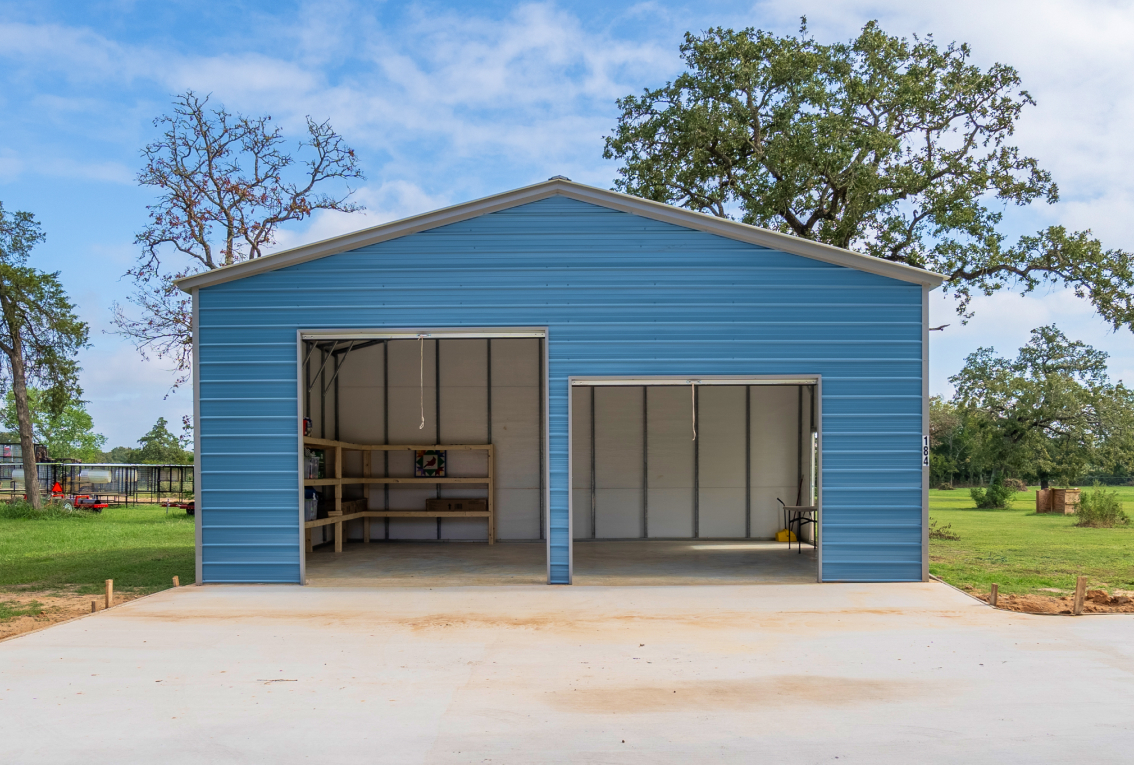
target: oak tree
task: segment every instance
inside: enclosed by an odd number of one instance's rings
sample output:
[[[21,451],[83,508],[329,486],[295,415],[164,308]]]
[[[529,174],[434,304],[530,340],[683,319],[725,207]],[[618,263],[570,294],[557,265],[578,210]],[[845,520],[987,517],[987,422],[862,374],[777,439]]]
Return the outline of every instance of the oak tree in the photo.
[[[1129,472],[1134,462],[1134,452],[1130,449],[1134,428],[1134,395],[1120,382],[1112,384],[1107,373],[1107,354],[1079,341],[1071,341],[1052,324],[1032,331],[1032,337],[1013,360],[997,356],[993,348],[981,348],[968,356],[962,370],[951,378],[957,403],[988,425],[992,458],[996,467],[1016,475],[1036,475],[1045,489],[1051,479],[1070,481],[1083,474],[1088,465],[1104,466],[1110,472]]]
[[[1010,142],[1023,109],[1034,103],[1013,67],[997,63],[984,69],[971,63],[968,44],[937,45],[931,36],[909,40],[888,35],[872,21],[849,43],[822,44],[809,36],[804,19],[798,36],[778,36],[761,30],[713,28],[699,35],[687,34],[680,50],[687,70],[666,85],[620,99],[618,125],[606,139],[604,157],[621,161],[616,187],[624,192],[780,231],[940,273],[967,317],[972,295],[1016,287],[1026,293],[1046,284],[1069,285],[1115,327],[1134,325],[1134,272],[1129,253],[1105,247],[1088,232],[1054,226],[1011,243],[999,229],[1005,206],[1058,201],[1058,187],[1036,159],[1024,155]]]
[[[174,279],[260,257],[274,241],[282,224],[304,220],[320,209],[354,213],[363,207],[348,201],[353,192],[346,182],[364,178],[355,154],[328,122],[306,118],[306,135],[291,152],[281,128],[272,125],[271,116],[250,117],[227,112],[223,106],[211,107],[208,99],[189,91],[176,98],[172,113],[153,120],[163,135],[142,150],[145,165],[137,177],[140,184],[158,190],[158,200],[148,207],[149,223],[135,238],[143,250],[135,266],[128,271],[137,288],[130,299],[141,315],[115,305],[114,321],[120,333],[130,338],[142,354],[172,359],[179,374],[176,385],[188,380],[192,363],[191,299],[176,288]]]

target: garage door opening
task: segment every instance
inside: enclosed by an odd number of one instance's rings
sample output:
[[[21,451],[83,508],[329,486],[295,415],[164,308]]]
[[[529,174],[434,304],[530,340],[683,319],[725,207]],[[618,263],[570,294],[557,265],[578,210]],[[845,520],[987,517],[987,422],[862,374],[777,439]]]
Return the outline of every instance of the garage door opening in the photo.
[[[300,385],[306,433],[300,458],[304,487],[303,508],[305,580],[313,585],[421,585],[546,583],[545,339],[541,330],[511,330],[504,332],[301,333]]]
[[[572,379],[571,384],[571,489],[574,584],[653,584],[814,582],[818,579],[820,497],[818,380],[814,378],[771,379],[705,378],[697,379]]]

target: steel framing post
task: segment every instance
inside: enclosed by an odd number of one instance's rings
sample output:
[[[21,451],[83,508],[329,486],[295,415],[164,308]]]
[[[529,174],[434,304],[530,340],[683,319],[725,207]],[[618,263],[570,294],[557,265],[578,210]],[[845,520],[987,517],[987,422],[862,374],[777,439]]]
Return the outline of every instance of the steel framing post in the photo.
[[[389,445],[389,383],[388,364],[389,360],[388,349],[389,340],[383,340],[383,435],[385,444]],[[390,510],[390,484],[383,484],[384,510]],[[383,450],[384,477],[389,477],[389,450]],[[384,540],[388,541],[390,537],[390,517],[384,519]]]
[[[486,426],[487,434],[487,439],[486,443],[493,444],[492,401],[492,338],[487,338],[486,361],[486,416],[487,422]]]
[[[319,373],[319,386],[321,391],[320,398],[320,434],[321,438],[326,438],[326,423],[325,378],[326,352],[320,347],[320,358],[322,362]]]
[[[746,478],[745,491],[745,538],[751,538],[751,493],[752,489],[751,482],[751,386],[745,386],[745,474]]]
[[[699,436],[694,436],[693,482],[693,538],[699,538],[699,450],[700,440]],[[695,385],[693,387],[693,418],[695,422],[699,419],[699,394]]]
[[[441,445],[441,383],[440,360],[440,339],[434,339],[435,355],[435,444]],[[438,517],[436,520],[436,537],[439,542],[442,538],[442,518]],[[435,497],[440,499],[441,489],[441,484],[435,484]]]
[[[642,501],[642,538],[648,538],[648,512],[649,508],[648,497],[649,485],[648,472],[649,468],[648,451],[649,444],[648,439],[648,386],[642,386],[643,404],[642,413],[643,421],[642,444],[643,454]]]
[[[596,442],[595,431],[595,386],[590,386],[590,393],[590,511],[591,539],[597,538],[596,468],[595,446]]]
[[[544,366],[545,338],[540,337],[538,341],[537,368],[538,391],[539,475],[539,537],[542,542],[545,538],[545,484],[544,427],[544,377],[543,370]]]
[[[796,451],[797,461],[797,476],[796,480],[797,488],[797,493],[796,504],[799,505],[802,500],[803,462],[803,386],[797,386],[797,447]]]

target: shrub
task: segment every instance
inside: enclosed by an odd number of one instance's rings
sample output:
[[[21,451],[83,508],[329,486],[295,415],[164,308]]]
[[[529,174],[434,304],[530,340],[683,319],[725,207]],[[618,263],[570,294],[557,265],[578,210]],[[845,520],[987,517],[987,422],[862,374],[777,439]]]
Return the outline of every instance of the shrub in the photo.
[[[931,519],[929,525],[929,538],[933,540],[956,541],[960,540],[960,536],[951,530],[951,524],[947,524],[943,526],[939,525],[938,521]]]
[[[936,487],[939,490],[954,490],[954,487],[949,483],[942,483]]]
[[[45,502],[41,510],[35,510],[28,501],[22,499],[4,502],[0,502],[0,519],[27,520],[64,520],[91,518],[97,515],[93,512],[86,510],[76,510],[68,511],[63,509],[61,504]]]
[[[978,509],[1003,509],[1009,507],[1017,492],[1013,489],[1004,485],[999,477],[986,489],[978,487],[970,488],[970,494],[975,504]]]
[[[1023,480],[1015,478],[1008,478],[1003,481],[1004,486],[1018,493],[1027,491],[1027,485]]]
[[[1095,489],[1082,493],[1077,513],[1077,521],[1075,525],[1080,527],[1109,528],[1130,523],[1129,516],[1125,513],[1121,502],[1116,491],[1109,491],[1096,484]]]

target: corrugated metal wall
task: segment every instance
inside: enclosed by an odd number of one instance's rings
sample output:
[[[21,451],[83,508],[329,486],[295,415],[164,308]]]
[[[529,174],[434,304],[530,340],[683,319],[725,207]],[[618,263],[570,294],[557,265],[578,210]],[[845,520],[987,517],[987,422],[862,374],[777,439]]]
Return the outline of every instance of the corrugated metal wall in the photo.
[[[921,580],[922,534],[920,445],[922,406],[922,287],[563,198],[553,198],[199,291],[199,341],[202,561],[203,581],[299,581],[296,337],[297,328],[548,326],[551,568],[553,581],[566,580],[569,556],[567,379],[569,375],[823,375],[823,580]]]

